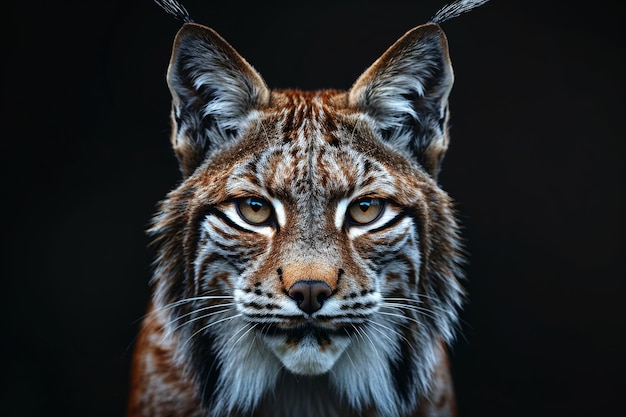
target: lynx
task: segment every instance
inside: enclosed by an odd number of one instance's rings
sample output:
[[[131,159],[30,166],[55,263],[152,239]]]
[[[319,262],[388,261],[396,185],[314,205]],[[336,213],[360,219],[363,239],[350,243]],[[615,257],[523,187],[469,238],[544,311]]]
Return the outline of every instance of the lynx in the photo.
[[[438,23],[482,2],[461,2],[445,8],[430,22],[408,31],[362,74],[348,91],[270,90],[256,70],[213,30],[188,19],[176,36],[166,79],[172,95],[172,143],[184,179],[161,203],[150,230],[156,252],[151,301],[135,347],[128,417],[184,416],[189,417],[379,417],[455,415],[455,401],[447,350],[454,339],[465,294],[461,284],[463,256],[453,202],[436,181],[448,143],[448,99],[454,79],[446,38]]]

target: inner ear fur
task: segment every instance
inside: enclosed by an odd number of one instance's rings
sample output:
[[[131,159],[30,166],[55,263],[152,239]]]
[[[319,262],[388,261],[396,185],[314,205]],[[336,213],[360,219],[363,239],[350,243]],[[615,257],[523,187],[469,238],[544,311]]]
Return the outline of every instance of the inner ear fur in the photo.
[[[269,100],[270,92],[261,76],[237,51],[212,29],[195,23],[185,23],[178,32],[175,39],[167,75],[167,81],[172,97],[172,144],[178,158],[184,176],[188,176],[206,157],[210,151],[234,140],[245,127],[250,113],[255,109],[264,106]]]
[[[429,23],[413,28],[397,41],[360,76],[349,91],[349,104],[364,112],[373,119],[375,126],[382,138],[398,148],[409,151],[417,161],[428,172],[435,178],[448,145],[448,98],[453,84],[454,78],[446,37],[440,26],[434,23]]]

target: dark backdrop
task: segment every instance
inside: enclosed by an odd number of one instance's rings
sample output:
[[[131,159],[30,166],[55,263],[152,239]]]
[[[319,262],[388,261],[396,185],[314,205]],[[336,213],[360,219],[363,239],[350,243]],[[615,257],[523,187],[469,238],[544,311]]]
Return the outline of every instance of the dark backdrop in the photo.
[[[463,332],[452,352],[461,416],[599,416],[623,402],[625,313],[624,242],[624,64],[623,21],[616,2],[496,1],[445,24],[457,79],[451,98],[452,143],[441,174],[441,185],[457,200],[469,252],[468,283],[470,301],[463,315]],[[22,1],[5,6],[2,42],[2,217],[7,233],[3,233],[0,401],[3,416],[122,416],[127,395],[129,359],[138,324],[147,303],[151,256],[144,232],[157,201],[179,182],[178,167],[169,146],[169,94],[164,80],[172,41],[180,23],[149,1]],[[439,1],[362,1],[266,2],[256,3],[191,1],[185,3],[196,21],[214,27],[252,63],[273,87],[345,88],[403,32],[427,20],[444,3]]]

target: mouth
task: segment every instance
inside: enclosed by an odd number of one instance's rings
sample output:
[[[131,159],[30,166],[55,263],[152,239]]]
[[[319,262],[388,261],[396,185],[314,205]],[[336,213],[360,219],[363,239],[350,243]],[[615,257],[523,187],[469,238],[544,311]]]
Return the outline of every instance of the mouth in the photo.
[[[320,341],[329,341],[334,337],[349,337],[358,332],[358,328],[356,324],[346,325],[339,325],[331,328],[320,325],[314,322],[306,322],[299,325],[286,327],[276,324],[269,324],[263,327],[262,332],[265,336],[276,337],[285,337],[288,342],[297,342],[307,337],[311,337]]]

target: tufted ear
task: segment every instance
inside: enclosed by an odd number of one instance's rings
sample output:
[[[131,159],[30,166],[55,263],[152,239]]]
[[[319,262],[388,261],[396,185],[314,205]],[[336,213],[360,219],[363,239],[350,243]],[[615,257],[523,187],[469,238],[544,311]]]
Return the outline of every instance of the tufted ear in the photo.
[[[167,81],[172,97],[172,143],[180,164],[184,177],[189,176],[206,157],[209,152],[236,139],[246,126],[254,109],[261,107],[269,101],[269,90],[261,77],[227,42],[211,29],[195,23],[185,23],[179,31],[175,39],[167,76]]]
[[[372,118],[381,136],[393,146],[408,150],[428,173],[436,177],[442,160],[448,145],[448,97],[452,87],[454,76],[449,56],[446,37],[440,27],[433,22],[417,27],[409,31],[395,43],[368,69],[359,77],[349,92],[350,105],[357,107]]]

